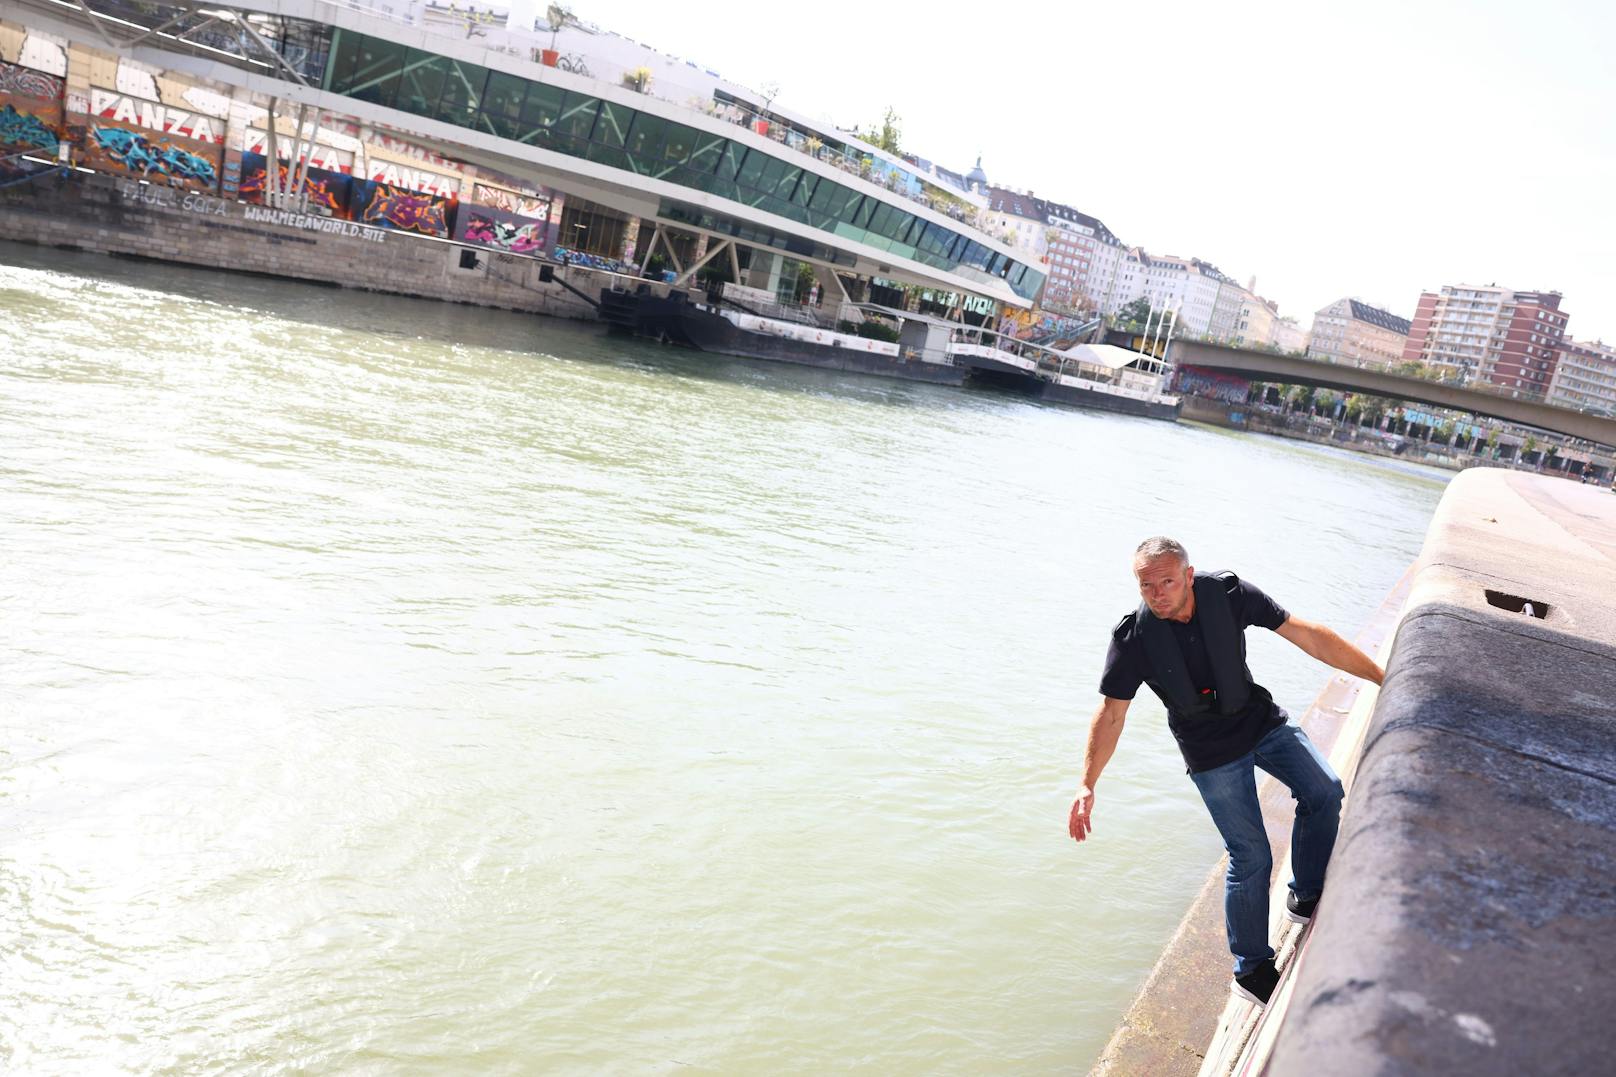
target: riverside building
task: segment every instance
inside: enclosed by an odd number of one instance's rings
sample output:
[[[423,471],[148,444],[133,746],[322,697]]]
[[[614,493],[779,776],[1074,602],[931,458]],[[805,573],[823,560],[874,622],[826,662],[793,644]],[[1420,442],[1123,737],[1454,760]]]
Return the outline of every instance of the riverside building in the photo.
[[[13,0],[26,22],[0,20],[0,93],[10,131],[33,140],[27,158],[62,183],[33,186],[26,222],[37,242],[62,242],[316,280],[451,299],[593,315],[619,330],[729,355],[952,385],[997,383],[1043,400],[1168,419],[1178,416],[1159,357],[1035,331],[1029,316],[1046,280],[1038,252],[1045,224],[1007,243],[983,228],[989,203],[980,170],[965,178],[889,154],[694,67],[678,73],[678,101],[656,96],[653,67],[620,70],[592,56],[564,56],[514,10],[507,24],[456,21],[420,4],[360,9],[324,0],[241,0],[207,8],[120,0]],[[385,244],[386,232],[410,233],[445,245]],[[71,168],[39,156],[60,149]],[[288,248],[283,229],[306,233]]]
[[[1272,347],[1275,342],[1276,324],[1278,320],[1277,303],[1254,293],[1254,281],[1239,292],[1239,310],[1231,342],[1237,345],[1252,347]]]
[[[1479,383],[1516,397],[1543,399],[1552,381],[1565,332],[1567,314],[1560,310],[1560,292],[1521,291],[1495,286],[1453,285],[1421,295],[1401,358],[1425,363],[1465,383]]]
[[[1315,312],[1307,350],[1308,356],[1355,366],[1384,369],[1401,361],[1408,340],[1410,321],[1353,298],[1342,298]]]
[[[1562,343],[1557,364],[1546,397],[1548,403],[1607,416],[1616,416],[1616,348],[1601,341],[1587,342],[1566,338]]]
[[[1120,260],[1113,310],[1140,298],[1145,299],[1152,309],[1177,311],[1179,334],[1215,340],[1231,340],[1235,334],[1244,290],[1232,279],[1204,260],[1166,255],[1152,255],[1138,247],[1130,249]]]
[[[43,130],[78,144],[90,168],[233,199],[291,194],[309,211],[454,240],[473,209],[490,226],[476,235],[526,235],[529,252],[585,254],[615,268],[637,269],[654,256],[666,261],[679,283],[691,283],[700,269],[722,270],[732,283],[777,295],[796,284],[804,266],[837,308],[881,289],[922,288],[952,311],[1030,308],[1045,279],[1035,260],[979,229],[975,219],[985,200],[825,125],[818,126],[695,67],[683,74],[682,103],[647,93],[655,74],[618,72],[605,61],[557,56],[547,32],[493,25],[468,38],[465,27],[424,19],[422,5],[357,9],[321,0],[266,0],[199,8],[93,0],[83,7],[40,0],[8,5],[8,64],[49,77],[59,97],[28,106]],[[183,117],[206,116],[207,138]]]

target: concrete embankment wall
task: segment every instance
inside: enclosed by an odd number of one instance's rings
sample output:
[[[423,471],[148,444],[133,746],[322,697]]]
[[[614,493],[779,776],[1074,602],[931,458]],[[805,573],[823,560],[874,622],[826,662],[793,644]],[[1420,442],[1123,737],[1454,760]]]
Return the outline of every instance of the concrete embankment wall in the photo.
[[[1464,472],[1450,484],[1427,538],[1362,752],[1318,918],[1266,1072],[1273,1074],[1582,1074],[1611,1071],[1610,1016],[1616,1009],[1616,654],[1616,497],[1606,490],[1549,478],[1489,470]],[[1527,598],[1541,617],[1515,612]]]
[[[0,239],[158,260],[572,318],[594,319],[594,308],[555,283],[541,283],[537,260],[345,222],[287,214],[263,221],[261,207],[111,177],[74,172],[64,179],[46,178],[0,190]],[[588,295],[597,293],[604,275],[576,268],[555,271]],[[475,266],[462,267],[462,252],[471,251]]]

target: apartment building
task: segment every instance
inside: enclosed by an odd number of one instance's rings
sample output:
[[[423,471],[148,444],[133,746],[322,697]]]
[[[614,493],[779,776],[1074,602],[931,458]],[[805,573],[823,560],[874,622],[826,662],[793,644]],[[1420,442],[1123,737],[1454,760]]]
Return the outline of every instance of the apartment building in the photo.
[[[1568,316],[1560,310],[1560,292],[1521,291],[1495,286],[1454,285],[1421,295],[1402,358],[1427,363],[1468,383],[1485,383],[1515,396],[1544,399],[1556,369]]]
[[[1046,201],[1044,206],[1049,232],[1046,297],[1058,291],[1066,297],[1065,305],[1088,312],[1113,312],[1119,304],[1111,303],[1116,273],[1123,247],[1121,242],[1103,222],[1070,206]]]
[[[1238,345],[1253,347],[1271,347],[1275,345],[1276,328],[1279,321],[1276,302],[1257,295],[1249,286],[1238,290],[1239,308],[1231,341]]]
[[[1307,350],[1309,356],[1332,362],[1383,369],[1402,361],[1411,328],[1409,320],[1354,298],[1341,298],[1315,312]]]
[[[1562,342],[1559,357],[1545,398],[1548,403],[1607,416],[1616,416],[1616,346],[1606,345],[1602,341],[1581,342],[1566,338]]]
[[[1272,346],[1279,351],[1291,354],[1305,352],[1309,342],[1308,331],[1303,329],[1293,316],[1276,319],[1273,328]]]

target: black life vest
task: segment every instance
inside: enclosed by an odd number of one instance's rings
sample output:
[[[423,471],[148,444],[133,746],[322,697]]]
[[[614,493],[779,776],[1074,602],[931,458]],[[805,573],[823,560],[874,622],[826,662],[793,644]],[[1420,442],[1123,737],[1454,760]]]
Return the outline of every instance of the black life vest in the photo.
[[[1186,717],[1235,716],[1245,710],[1253,690],[1244,666],[1242,629],[1233,616],[1226,589],[1227,574],[1195,574],[1193,583],[1196,610],[1214,678],[1216,698],[1200,693],[1190,679],[1183,653],[1168,622],[1156,617],[1143,602],[1135,615],[1139,634],[1154,675],[1152,687],[1156,687],[1173,714]]]

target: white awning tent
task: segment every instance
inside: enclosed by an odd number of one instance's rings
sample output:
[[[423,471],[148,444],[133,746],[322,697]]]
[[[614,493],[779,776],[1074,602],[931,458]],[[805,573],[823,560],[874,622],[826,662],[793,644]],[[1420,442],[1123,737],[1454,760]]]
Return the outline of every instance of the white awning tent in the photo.
[[[1153,356],[1114,345],[1104,344],[1081,344],[1057,354],[1070,360],[1116,370],[1120,370],[1137,361],[1155,361]]]

